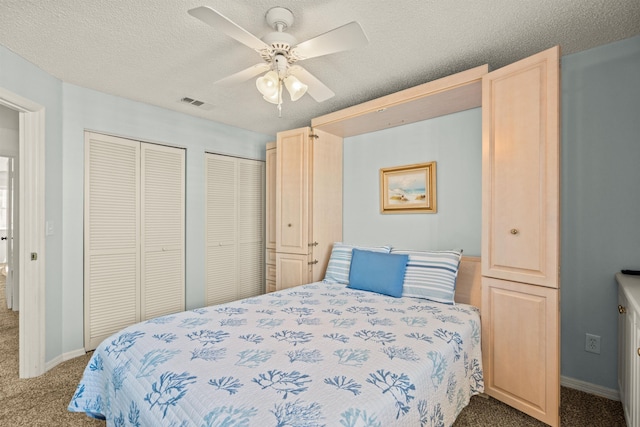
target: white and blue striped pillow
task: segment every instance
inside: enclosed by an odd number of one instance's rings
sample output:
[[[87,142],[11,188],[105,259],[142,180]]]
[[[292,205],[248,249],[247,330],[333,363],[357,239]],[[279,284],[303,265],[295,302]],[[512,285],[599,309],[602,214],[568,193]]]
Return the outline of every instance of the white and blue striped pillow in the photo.
[[[365,247],[346,244],[337,241],[333,246],[329,262],[325,274],[324,283],[334,283],[349,284],[349,275],[353,248],[377,252],[388,253],[392,250],[390,246],[372,247]]]
[[[448,251],[417,251],[393,250],[392,253],[405,254],[409,255],[404,279],[402,296],[420,298],[448,304],[454,304],[454,300],[456,280],[462,252],[454,250]]]

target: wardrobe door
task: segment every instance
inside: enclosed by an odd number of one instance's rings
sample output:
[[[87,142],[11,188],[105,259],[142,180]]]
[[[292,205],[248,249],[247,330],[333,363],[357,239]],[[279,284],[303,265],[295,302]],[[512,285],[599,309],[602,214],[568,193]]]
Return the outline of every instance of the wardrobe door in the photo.
[[[342,241],[343,157],[343,138],[322,131],[313,129],[313,133],[317,136],[311,141],[312,159],[312,180],[311,201],[312,211],[311,218],[312,226],[309,239],[312,271],[309,281],[315,282],[323,280],[330,257],[334,242]]]
[[[551,425],[558,425],[559,419],[559,344],[559,302],[558,289],[482,277],[482,297],[483,365],[485,385],[485,392],[491,396]]]
[[[223,303],[264,293],[264,212],[265,208],[264,189],[264,162],[211,154],[206,154],[206,305]]]
[[[206,284],[205,295],[206,305],[211,305],[229,302],[237,299],[238,268],[237,255],[237,232],[238,228],[237,203],[237,194],[238,190],[236,177],[238,165],[235,158],[210,154],[206,154],[206,182],[205,186],[206,198],[205,208],[206,212]]]
[[[105,338],[123,328],[137,322],[140,317],[140,219],[139,200],[140,142],[91,133],[85,133],[85,176],[84,271],[85,329],[85,350],[92,350]]]
[[[141,297],[142,303],[141,320],[182,311],[185,309],[185,254],[184,250],[185,238],[185,150],[161,145],[141,143],[141,227],[142,231],[141,272]]]
[[[275,264],[276,252],[276,160],[276,142],[267,143],[265,167],[265,204],[266,208],[265,213],[265,221],[266,229],[265,234],[266,238],[265,265],[265,278],[266,292],[272,292],[276,290],[276,268]]]
[[[309,255],[310,179],[310,155],[309,128],[301,128],[283,132],[277,133],[276,173],[276,252],[303,255]]]
[[[271,249],[275,251],[276,243],[276,159],[277,154],[276,149],[276,142],[267,143],[265,167],[266,206],[265,218],[266,230],[266,248]]]
[[[482,253],[483,275],[503,279],[555,288],[559,286],[559,71],[559,48],[555,47],[487,74],[483,79],[483,218]]]
[[[247,298],[265,293],[264,246],[265,227],[264,229],[265,191],[264,179],[265,171],[264,162],[244,159],[237,159],[238,165],[238,252],[239,265],[238,280],[238,298]]]
[[[482,281],[483,363],[485,367],[485,393],[553,426],[559,425],[560,386],[559,303],[559,48],[555,47],[489,73],[483,77],[482,102],[483,115],[482,244]]]

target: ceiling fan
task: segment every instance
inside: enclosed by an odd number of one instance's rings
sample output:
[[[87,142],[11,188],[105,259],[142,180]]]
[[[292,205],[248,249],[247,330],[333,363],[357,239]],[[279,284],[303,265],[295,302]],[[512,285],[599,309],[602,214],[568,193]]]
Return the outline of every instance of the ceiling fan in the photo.
[[[220,85],[234,85],[245,81],[265,72],[265,74],[256,80],[256,85],[265,100],[277,105],[281,113],[283,85],[289,93],[292,101],[295,101],[307,93],[318,102],[323,102],[336,94],[314,76],[296,63],[303,60],[365,46],[369,40],[358,22],[354,21],[298,44],[296,37],[284,31],[294,23],[293,13],[288,9],[281,7],[274,7],[268,10],[265,16],[266,22],[275,30],[260,39],[239,26],[217,11],[207,6],[203,6],[188,10],[189,14],[253,49],[262,57],[264,61],[215,82]]]

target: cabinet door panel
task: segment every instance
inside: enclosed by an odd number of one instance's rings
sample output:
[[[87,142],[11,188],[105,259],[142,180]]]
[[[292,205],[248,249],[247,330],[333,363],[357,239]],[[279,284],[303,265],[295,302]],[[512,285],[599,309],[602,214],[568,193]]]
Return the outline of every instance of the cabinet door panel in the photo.
[[[313,166],[312,193],[313,198],[312,205],[312,236],[310,236],[312,259],[318,262],[313,265],[311,281],[321,281],[324,277],[334,242],[342,241],[342,200],[343,196],[342,189],[343,139],[319,130],[314,131],[317,137],[311,142]]]
[[[482,282],[483,293],[482,308],[483,350],[483,366],[485,377],[485,392],[490,395],[526,413],[551,425],[559,425],[559,309],[558,290],[540,286],[517,283],[483,277]]]
[[[483,78],[483,275],[498,278],[558,288],[559,206],[559,48],[554,48],[490,73]]]
[[[309,128],[304,128],[283,132],[277,134],[276,187],[280,190],[276,192],[276,251],[281,252],[301,254],[307,254],[309,250],[308,242],[309,222],[310,178],[309,169]]]
[[[632,359],[631,366],[632,364],[629,380],[631,387],[629,402],[628,404],[630,408],[631,415],[627,418],[633,421],[628,425],[640,425],[640,345],[640,322],[639,315],[637,312],[633,315],[635,319],[633,332],[629,334],[629,338],[635,335],[634,344],[631,349],[630,358]]]
[[[266,210],[265,215],[266,233],[266,248],[271,249],[275,249],[276,243],[276,169],[276,152],[275,143],[269,143],[266,152],[266,160],[265,165],[266,171],[265,175],[266,189]]]
[[[626,379],[630,377],[628,358],[630,332],[627,324],[630,317],[628,311],[629,305],[623,291],[619,288],[618,299],[619,314],[618,319],[618,388],[620,395],[620,400],[625,410],[628,405],[626,406],[628,394],[625,386],[630,382]]]
[[[309,256],[305,255],[278,253],[276,255],[276,290],[284,289],[309,283],[310,270],[309,267]]]
[[[631,426],[636,426],[640,420],[638,401],[639,386],[638,375],[640,375],[640,353],[637,352],[640,345],[640,332],[638,328],[636,317],[638,315],[633,311],[633,307],[625,297],[624,302],[625,312],[622,316],[623,330],[622,344],[620,348],[623,354],[621,357],[622,361],[622,366],[618,367],[623,369],[622,387],[620,389],[620,398],[627,422]]]

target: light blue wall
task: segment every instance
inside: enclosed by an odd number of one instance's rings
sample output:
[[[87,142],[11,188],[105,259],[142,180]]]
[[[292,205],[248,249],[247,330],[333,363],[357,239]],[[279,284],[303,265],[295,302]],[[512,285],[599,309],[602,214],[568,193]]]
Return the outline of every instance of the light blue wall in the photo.
[[[564,57],[562,63],[562,178],[561,328],[562,375],[617,390],[616,374],[617,360],[617,292],[614,274],[622,268],[640,269],[640,35],[633,38]],[[601,336],[601,355],[584,352],[585,332]]]
[[[348,138],[344,142],[343,238],[345,242],[361,244],[390,244],[397,248],[423,250],[463,249],[465,255],[480,256],[481,219],[481,110],[477,108],[421,122]],[[437,161],[437,214],[380,214],[379,169],[384,168],[426,162]]]
[[[617,362],[617,311],[615,273],[623,268],[640,268],[640,36],[561,58],[562,78],[561,273],[561,372],[563,376],[593,384],[615,391]],[[353,243],[380,244],[389,243],[403,248],[438,249],[461,246],[469,255],[480,255],[480,214],[481,112],[477,109],[414,124],[346,139],[344,151],[344,240]],[[383,215],[379,213],[378,169],[384,167],[420,162],[438,160],[438,215]],[[585,332],[602,336],[600,355],[584,352]]]
[[[63,145],[64,235],[63,286],[64,302],[68,307],[63,313],[63,352],[83,347],[83,298],[83,200],[84,130],[88,130],[152,142],[156,142],[186,148],[186,303],[188,309],[205,306],[205,283],[204,232],[205,222],[204,189],[205,172],[204,153],[209,152],[255,159],[264,160],[266,143],[275,137],[237,128],[98,92],[69,84],[63,84]]]
[[[97,92],[59,81],[0,45],[0,86],[14,93],[44,106],[46,119],[45,154],[46,183],[45,218],[54,225],[54,234],[46,237],[46,362],[83,347],[83,224],[84,129],[186,148],[187,191],[186,196],[186,251],[187,309],[204,305],[204,161],[204,151],[264,160],[266,143],[275,137],[245,130]]]

